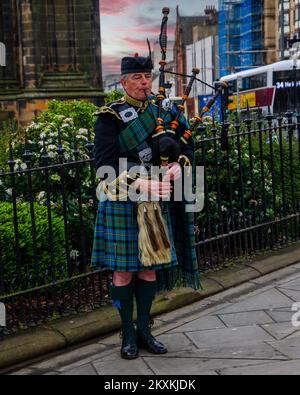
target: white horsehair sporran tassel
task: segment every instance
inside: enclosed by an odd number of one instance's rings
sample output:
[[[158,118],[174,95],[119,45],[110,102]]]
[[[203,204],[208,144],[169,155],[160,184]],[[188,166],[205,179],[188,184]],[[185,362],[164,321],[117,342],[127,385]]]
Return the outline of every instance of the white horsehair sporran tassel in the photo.
[[[139,248],[139,257],[144,267],[150,267],[155,265],[168,264],[171,262],[171,243],[167,227],[163,217],[159,202],[138,202],[137,218],[139,227],[139,236],[138,240]]]

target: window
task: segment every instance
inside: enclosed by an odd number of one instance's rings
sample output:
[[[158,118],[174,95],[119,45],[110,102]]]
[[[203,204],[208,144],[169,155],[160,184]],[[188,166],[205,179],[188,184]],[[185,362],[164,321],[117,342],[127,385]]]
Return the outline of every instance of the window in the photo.
[[[256,89],[264,87],[268,86],[267,85],[267,73],[264,73],[253,76],[244,78],[243,79],[243,86],[241,90],[243,91]]]

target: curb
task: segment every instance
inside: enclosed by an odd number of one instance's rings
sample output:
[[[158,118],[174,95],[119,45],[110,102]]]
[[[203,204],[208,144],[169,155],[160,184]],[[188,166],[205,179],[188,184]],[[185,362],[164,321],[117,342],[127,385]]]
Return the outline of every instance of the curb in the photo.
[[[48,354],[60,351],[74,345],[107,335],[121,328],[119,317],[114,307],[110,305],[90,313],[79,314],[70,319],[62,319],[19,335],[10,337],[0,342],[0,369],[4,370],[16,365],[30,361],[36,358],[41,358]],[[223,291],[297,263],[300,261],[300,242],[288,248],[274,253],[270,256],[255,258],[255,262],[250,262],[231,268],[226,268],[214,273],[209,273],[202,278],[203,291],[197,291],[190,289],[182,288],[160,294],[153,305],[153,315],[160,315],[183,307],[217,294]]]

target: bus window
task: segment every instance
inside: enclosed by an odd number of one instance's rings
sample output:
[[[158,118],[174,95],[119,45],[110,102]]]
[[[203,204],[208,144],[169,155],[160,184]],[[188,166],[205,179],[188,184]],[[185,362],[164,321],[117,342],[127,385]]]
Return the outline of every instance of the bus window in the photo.
[[[263,73],[254,76],[243,78],[243,86],[241,90],[242,91],[252,90],[260,88],[267,87],[267,78],[268,74],[267,73]]]
[[[232,89],[233,92],[237,92],[237,80],[232,80],[234,81],[230,81],[230,82]]]

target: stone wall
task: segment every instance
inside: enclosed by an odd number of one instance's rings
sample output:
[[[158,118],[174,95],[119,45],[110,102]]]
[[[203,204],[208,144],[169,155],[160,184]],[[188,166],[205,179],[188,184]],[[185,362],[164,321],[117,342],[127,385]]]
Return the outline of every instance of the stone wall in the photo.
[[[85,99],[90,100],[97,104],[101,104],[103,99],[99,2],[98,0],[1,0],[0,7],[0,39],[7,47],[7,67],[0,70],[0,109],[3,119],[3,113],[13,110],[17,119],[23,124],[31,120],[35,114],[47,107],[47,102],[52,99]]]

